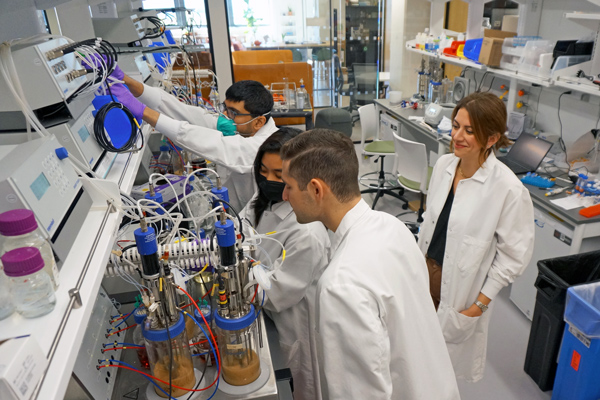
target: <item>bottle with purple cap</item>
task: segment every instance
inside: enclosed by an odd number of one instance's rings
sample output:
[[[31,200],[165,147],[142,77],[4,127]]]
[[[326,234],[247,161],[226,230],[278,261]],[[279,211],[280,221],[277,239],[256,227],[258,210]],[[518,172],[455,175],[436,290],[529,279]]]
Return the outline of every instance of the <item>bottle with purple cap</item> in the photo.
[[[38,232],[38,225],[33,212],[27,209],[15,209],[0,214],[0,235],[2,235],[2,245],[0,248],[0,256],[6,252],[17,248],[26,247],[34,247],[39,250],[44,261],[44,269],[49,276],[52,282],[55,291],[59,284],[59,274],[51,247],[47,240]]]
[[[16,307],[17,312],[26,318],[34,318],[47,314],[53,310],[56,303],[56,296],[49,275],[43,270],[44,266],[44,261],[38,249],[34,247],[23,247],[6,252],[1,258],[4,268],[5,273],[9,279],[11,294]]]

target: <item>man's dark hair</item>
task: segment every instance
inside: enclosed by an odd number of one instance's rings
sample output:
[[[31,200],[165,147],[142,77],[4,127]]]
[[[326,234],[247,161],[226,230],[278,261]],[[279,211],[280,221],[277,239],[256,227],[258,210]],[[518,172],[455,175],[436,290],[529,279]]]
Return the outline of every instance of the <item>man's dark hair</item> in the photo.
[[[318,178],[328,185],[336,199],[341,202],[346,202],[360,195],[360,190],[358,184],[358,160],[353,142],[346,136],[340,132],[328,129],[312,129],[287,142],[281,149],[281,157],[284,161],[289,160],[289,175],[297,181],[301,190],[306,190],[307,186],[311,179]]]
[[[279,154],[283,145],[290,140],[299,135],[302,131],[298,129],[290,127],[282,127],[266,139],[259,148],[254,161],[254,177],[258,186],[258,177],[260,174],[263,156],[267,153],[274,153]],[[252,202],[251,206],[254,211],[255,219],[254,223],[257,227],[262,215],[269,205],[269,200],[259,189],[257,198]]]
[[[268,113],[272,110],[274,103],[271,93],[259,82],[251,80],[245,80],[236,82],[226,90],[226,99],[231,101],[238,102],[244,101],[244,106],[247,111],[255,117]],[[269,120],[270,114],[265,115],[267,121]]]

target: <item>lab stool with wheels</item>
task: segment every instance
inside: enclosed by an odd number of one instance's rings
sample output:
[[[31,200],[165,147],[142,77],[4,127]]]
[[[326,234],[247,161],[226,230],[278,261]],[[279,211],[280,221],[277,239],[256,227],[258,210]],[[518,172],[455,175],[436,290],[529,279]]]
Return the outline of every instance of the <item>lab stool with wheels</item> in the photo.
[[[361,141],[362,155],[367,156],[377,156],[377,160],[381,163],[379,171],[365,174],[359,178],[359,183],[368,188],[361,191],[361,194],[370,193],[376,193],[372,206],[374,210],[378,201],[382,196],[387,195],[394,197],[404,202],[403,208],[408,209],[408,202],[402,195],[404,191],[397,182],[396,178],[393,174],[385,172],[384,165],[385,156],[395,156],[394,141],[373,140],[371,143],[366,143],[366,138],[368,134],[377,132],[377,126],[378,120],[374,104],[369,104],[359,108],[359,112],[361,125]]]
[[[599,377],[600,365],[600,281],[569,288],[567,292],[567,302],[564,317],[566,324],[560,352],[559,362],[551,400],[595,400],[600,399],[600,381]]]

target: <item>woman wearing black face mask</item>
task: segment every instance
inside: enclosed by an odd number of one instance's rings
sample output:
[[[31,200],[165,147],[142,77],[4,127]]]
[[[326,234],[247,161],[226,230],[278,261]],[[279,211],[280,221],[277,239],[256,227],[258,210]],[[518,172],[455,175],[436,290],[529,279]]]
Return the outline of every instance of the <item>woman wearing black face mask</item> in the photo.
[[[272,240],[263,240],[259,246],[267,252],[275,267],[275,272],[270,278],[272,285],[266,292],[265,309],[277,327],[283,357],[287,367],[291,370],[294,381],[294,399],[321,399],[321,395],[316,354],[316,344],[313,332],[314,320],[314,305],[316,294],[316,284],[327,263],[327,251],[329,247],[329,239],[325,228],[321,223],[299,224],[289,202],[281,200],[284,186],[281,178],[282,164],[279,152],[284,143],[298,135],[301,131],[291,128],[280,128],[260,146],[254,164],[254,174],[258,189],[253,198],[243,210],[241,216],[246,218],[254,225],[257,232],[261,234],[276,232],[270,235],[282,243],[286,250],[285,260],[282,264],[282,247]],[[260,256],[261,260],[268,263],[268,259]]]

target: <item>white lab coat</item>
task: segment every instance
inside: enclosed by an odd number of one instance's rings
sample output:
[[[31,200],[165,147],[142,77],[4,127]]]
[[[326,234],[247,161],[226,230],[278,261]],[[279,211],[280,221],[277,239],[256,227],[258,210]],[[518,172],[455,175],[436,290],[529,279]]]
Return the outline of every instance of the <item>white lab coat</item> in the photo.
[[[480,317],[472,318],[459,314],[475,302],[480,292],[493,300],[501,289],[510,283],[523,272],[532,255],[534,238],[534,225],[533,206],[528,191],[509,168],[497,160],[493,152],[481,167],[471,178],[460,181],[456,190],[449,218],[442,274],[441,295],[438,316],[457,377],[471,381],[482,379],[485,364],[488,330],[491,308]],[[453,153],[441,156],[435,165],[429,186],[427,206],[419,237],[419,247],[426,254],[439,216],[448,196],[459,160]]]
[[[317,286],[317,331],[319,362],[323,399],[351,399],[436,400],[459,399],[457,384],[430,294],[426,265],[413,236],[404,224],[389,214],[372,210],[363,199],[343,217],[337,230],[331,237],[331,260]]]
[[[155,128],[185,149],[202,156],[216,163],[222,179],[222,184],[228,188],[231,203],[237,211],[241,210],[251,198],[256,188],[252,170],[253,163],[259,147],[268,137],[278,129],[272,118],[253,136],[247,138],[239,135],[227,136],[216,130],[217,116],[211,114],[201,108],[182,103],[174,96],[161,89],[145,85],[143,93],[138,99],[147,106],[161,113]]]
[[[266,292],[267,296],[264,307],[272,318],[278,331],[282,355],[287,367],[291,370],[294,381],[294,400],[321,400],[316,350],[316,341],[312,327],[315,323],[314,316],[316,284],[327,264],[327,257],[329,246],[329,239],[325,228],[322,223],[299,224],[289,202],[279,202],[264,212],[256,229],[258,233],[278,232],[270,236],[282,242],[286,250],[286,257],[281,267],[271,277],[272,287]],[[281,262],[282,254],[281,245],[265,238],[260,245],[269,255],[274,264]],[[253,199],[240,214],[254,223],[255,214],[251,206]],[[263,261],[267,262],[258,251],[258,257]]]

